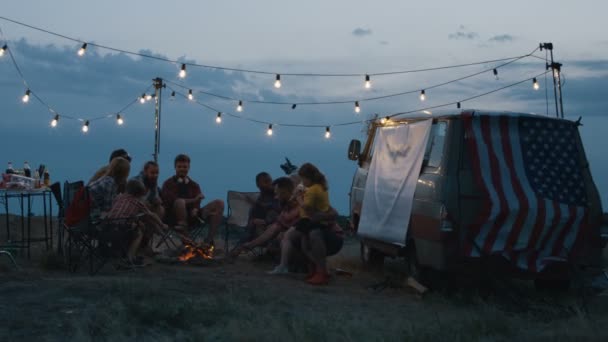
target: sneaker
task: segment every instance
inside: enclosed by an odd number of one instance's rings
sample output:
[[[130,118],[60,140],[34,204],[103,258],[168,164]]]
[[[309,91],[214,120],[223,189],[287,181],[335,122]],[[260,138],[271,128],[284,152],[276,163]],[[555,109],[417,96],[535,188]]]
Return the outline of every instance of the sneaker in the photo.
[[[312,285],[324,285],[328,284],[329,280],[329,276],[327,273],[317,272],[311,278],[307,279],[307,283],[311,284]]]
[[[288,274],[289,272],[288,268],[280,265],[278,265],[271,271],[267,272],[267,274],[272,275],[281,275]]]

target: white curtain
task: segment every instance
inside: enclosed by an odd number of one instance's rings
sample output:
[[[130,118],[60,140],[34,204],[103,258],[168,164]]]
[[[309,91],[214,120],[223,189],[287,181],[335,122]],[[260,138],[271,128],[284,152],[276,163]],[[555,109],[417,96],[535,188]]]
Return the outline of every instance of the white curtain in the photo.
[[[414,194],[423,161],[432,123],[432,119],[411,123],[379,128],[374,144],[372,159],[365,187],[361,217],[358,230],[358,235],[394,244],[405,245]]]

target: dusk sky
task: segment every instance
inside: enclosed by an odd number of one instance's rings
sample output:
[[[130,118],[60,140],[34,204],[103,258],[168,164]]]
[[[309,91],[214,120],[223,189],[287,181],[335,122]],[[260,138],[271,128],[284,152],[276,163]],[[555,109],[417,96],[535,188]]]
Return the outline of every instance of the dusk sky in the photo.
[[[553,42],[555,60],[563,64],[565,118],[583,118],[580,130],[594,177],[605,204],[608,199],[608,163],[605,156],[608,98],[608,43],[605,20],[608,3],[600,0],[571,2],[539,1],[416,1],[219,1],[97,1],[30,1],[3,1],[1,16],[89,42],[199,64],[270,71],[272,75],[258,75],[188,66],[188,76],[182,80],[177,77],[180,64],[137,58],[90,46],[83,57],[76,56],[79,44],[0,19],[1,45],[8,44],[31,90],[64,117],[55,128],[49,127],[53,114],[33,98],[27,105],[20,102],[26,88],[7,54],[0,59],[0,140],[2,169],[9,160],[21,169],[24,161],[47,164],[54,180],[88,179],[98,167],[106,163],[112,149],[126,148],[133,157],[132,175],[136,173],[153,152],[153,103],[135,104],[122,113],[126,123],[118,128],[113,118],[92,121],[87,135],[80,132],[81,122],[66,117],[85,119],[114,114],[142,94],[156,76],[195,90],[196,100],[227,113],[235,113],[236,102],[197,94],[196,89],[245,100],[244,118],[273,123],[274,136],[266,136],[267,125],[225,116],[221,126],[215,123],[216,113],[179,97],[174,101],[169,100],[170,89],[164,89],[161,156],[161,179],[172,175],[172,160],[177,153],[188,153],[193,159],[191,176],[200,183],[208,199],[226,197],[226,190],[255,191],[254,178],[257,171],[269,171],[275,178],[283,174],[279,166],[287,156],[296,164],[312,161],[329,177],[331,202],[342,213],[347,215],[349,188],[356,165],[345,157],[349,140],[355,138],[364,140],[362,124],[339,127],[334,124],[370,119],[375,112],[384,115],[453,102],[529,78],[544,71],[545,60],[528,57],[499,69],[498,81],[490,72],[428,91],[424,104],[413,94],[361,103],[361,113],[355,114],[352,104],[297,106],[247,103],[247,100],[293,102],[353,100],[425,88],[498,66],[500,62],[447,70],[372,77],[372,89],[363,88],[363,77],[282,77],[282,88],[273,88],[274,73],[346,73],[361,74],[427,68],[489,60],[528,54],[542,42]],[[546,114],[554,115],[553,88],[539,77],[540,90],[534,91],[530,82],[463,103],[463,108],[518,111]],[[290,127],[284,124],[321,125],[315,128]],[[324,139],[325,126],[331,126],[332,139]],[[544,59],[545,51],[535,53]]]

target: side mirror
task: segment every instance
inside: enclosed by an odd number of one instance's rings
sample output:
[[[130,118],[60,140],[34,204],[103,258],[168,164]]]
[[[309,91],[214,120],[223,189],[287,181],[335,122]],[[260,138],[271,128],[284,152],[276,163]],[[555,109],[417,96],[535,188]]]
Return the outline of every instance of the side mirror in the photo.
[[[348,151],[348,159],[351,160],[355,161],[359,159],[361,147],[361,142],[358,140],[351,140]]]

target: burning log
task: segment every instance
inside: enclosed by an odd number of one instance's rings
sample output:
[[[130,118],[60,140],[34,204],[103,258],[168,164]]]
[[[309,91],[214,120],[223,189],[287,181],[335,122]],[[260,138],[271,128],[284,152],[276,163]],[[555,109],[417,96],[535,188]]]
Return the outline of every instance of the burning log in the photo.
[[[213,259],[213,255],[214,247],[213,245],[201,244],[197,244],[193,241],[186,240],[182,240],[183,244],[183,249],[182,253],[178,256],[178,260],[183,261],[181,262],[186,262],[193,258],[198,257],[205,259]]]

